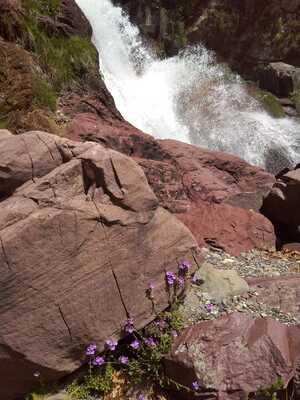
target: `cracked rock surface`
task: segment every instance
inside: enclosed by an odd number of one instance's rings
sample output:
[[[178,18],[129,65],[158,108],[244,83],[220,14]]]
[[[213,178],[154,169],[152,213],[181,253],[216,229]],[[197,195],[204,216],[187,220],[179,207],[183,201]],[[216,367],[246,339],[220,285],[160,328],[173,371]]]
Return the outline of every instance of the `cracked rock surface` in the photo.
[[[197,261],[197,243],[187,228],[167,211],[160,207],[156,197],[150,188],[142,170],[135,161],[115,151],[106,149],[95,143],[78,143],[41,132],[31,132],[20,136],[4,135],[0,141],[0,338],[0,398],[8,400],[17,398],[30,389],[35,379],[32,374],[38,369],[45,382],[57,379],[73,371],[79,367],[85,345],[94,340],[101,351],[107,338],[120,338],[122,324],[129,316],[133,318],[138,329],[153,319],[152,304],[144,295],[150,281],[155,284],[154,296],[157,310],[163,310],[168,305],[168,296],[165,287],[164,275],[166,270],[176,270],[180,259],[187,258],[195,265]]]

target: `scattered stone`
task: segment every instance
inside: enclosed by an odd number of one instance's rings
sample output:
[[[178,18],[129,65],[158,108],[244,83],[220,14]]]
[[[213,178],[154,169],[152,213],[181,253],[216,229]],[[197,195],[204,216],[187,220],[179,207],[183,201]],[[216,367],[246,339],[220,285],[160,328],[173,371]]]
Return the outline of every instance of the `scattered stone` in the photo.
[[[235,295],[228,293],[228,296],[219,301],[212,299],[210,295],[201,289],[203,280],[198,283],[197,279],[193,279],[193,284],[182,305],[181,310],[186,326],[197,323],[204,320],[211,320],[236,311],[256,317],[267,316],[288,325],[294,325],[300,323],[300,298],[298,289],[299,285],[300,259],[300,254],[297,260],[296,255],[289,253],[271,253],[261,252],[256,250],[243,254],[238,257],[230,257],[222,251],[203,249],[202,251],[205,260],[222,272],[226,270],[231,273],[234,271],[244,278],[249,286],[249,290],[241,295]],[[201,273],[202,267],[196,272],[195,277],[201,277]]]
[[[224,269],[235,270],[243,277],[275,276],[279,274],[282,275],[289,275],[298,273],[298,265],[300,268],[300,256],[294,253],[286,252],[268,252],[255,249],[245,253],[243,253],[236,257],[230,257],[232,262],[223,261],[228,259],[229,255],[220,250],[214,249],[201,249],[205,260],[213,265],[217,268]]]

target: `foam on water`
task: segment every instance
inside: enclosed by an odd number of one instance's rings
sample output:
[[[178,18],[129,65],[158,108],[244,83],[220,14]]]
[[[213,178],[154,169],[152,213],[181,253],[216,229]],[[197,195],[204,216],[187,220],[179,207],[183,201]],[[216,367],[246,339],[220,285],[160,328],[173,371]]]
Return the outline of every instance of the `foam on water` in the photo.
[[[137,28],[131,23],[121,8],[113,6],[110,0],[76,0],[93,27],[93,40],[99,52],[101,73],[109,90],[113,96],[117,107],[125,119],[138,128],[158,138],[171,138],[213,149],[225,151],[239,156],[251,163],[273,169],[293,164],[300,161],[300,124],[296,119],[286,118],[274,119],[261,108],[260,104],[249,95],[241,80],[224,66],[216,63],[214,56],[202,46],[187,49],[177,56],[161,60],[155,57],[142,42]]]

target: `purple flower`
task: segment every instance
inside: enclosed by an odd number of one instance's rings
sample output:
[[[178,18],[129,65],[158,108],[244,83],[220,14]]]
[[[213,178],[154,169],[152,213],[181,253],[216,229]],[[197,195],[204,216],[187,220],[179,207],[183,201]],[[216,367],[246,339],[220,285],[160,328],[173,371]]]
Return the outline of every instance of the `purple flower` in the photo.
[[[145,400],[146,399],[145,395],[141,393],[141,394],[138,395],[137,400]]]
[[[180,263],[179,268],[181,272],[187,273],[191,267],[191,263],[190,262],[186,260],[182,260]]]
[[[176,281],[176,277],[174,273],[170,271],[167,271],[166,274],[166,280],[168,285],[170,286],[174,285],[175,281]]]
[[[193,389],[196,391],[198,391],[200,389],[200,385],[199,385],[198,381],[194,381],[192,384]]]
[[[118,359],[119,363],[125,365],[127,365],[129,361],[128,357],[124,356],[120,356]]]
[[[154,290],[155,286],[152,282],[150,284],[149,282],[149,287],[148,288],[150,291]]]
[[[85,354],[88,356],[93,356],[95,354],[96,350],[97,347],[95,343],[91,343],[93,344],[88,345],[85,351]]]
[[[98,356],[92,361],[92,364],[96,366],[100,366],[104,364],[105,362],[105,361],[104,357]]]
[[[161,329],[162,329],[166,328],[167,324],[165,320],[157,320],[159,321],[155,321],[155,325]]]
[[[214,308],[213,304],[210,303],[205,306],[207,311],[208,312],[212,312]]]
[[[156,344],[155,340],[151,337],[147,338],[145,340],[146,345],[148,345],[150,347],[155,347],[156,345]]]
[[[35,371],[33,374],[33,375],[35,378],[39,378],[40,376],[41,375],[39,371]]]
[[[139,349],[140,345],[140,343],[137,339],[133,341],[130,345],[132,348],[136,350]]]
[[[125,322],[124,327],[124,331],[129,334],[132,334],[133,333],[135,329],[134,328],[134,324],[133,319],[129,319]]]
[[[177,338],[178,336],[178,332],[176,330],[172,330],[171,333],[172,338]]]
[[[105,343],[107,348],[111,351],[115,351],[116,347],[117,347],[118,343],[117,341],[114,341],[110,339],[107,339]]]

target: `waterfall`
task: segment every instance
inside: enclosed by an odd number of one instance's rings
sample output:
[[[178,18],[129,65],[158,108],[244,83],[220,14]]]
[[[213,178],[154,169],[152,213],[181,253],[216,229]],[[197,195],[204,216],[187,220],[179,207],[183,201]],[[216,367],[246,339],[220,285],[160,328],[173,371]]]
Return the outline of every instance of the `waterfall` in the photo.
[[[239,156],[252,164],[264,166],[273,171],[300,161],[300,125],[297,119],[287,118],[274,119],[263,109],[259,102],[249,95],[240,77],[230,71],[226,66],[218,64],[215,60],[213,54],[200,45],[185,50],[175,57],[160,60],[145,46],[140,37],[138,28],[133,25],[121,8],[113,5],[110,0],[76,0],[91,23],[93,30],[93,41],[99,52],[101,73],[108,89],[114,98],[117,107],[125,119],[141,130],[158,138],[171,138],[215,150],[225,151]]]

